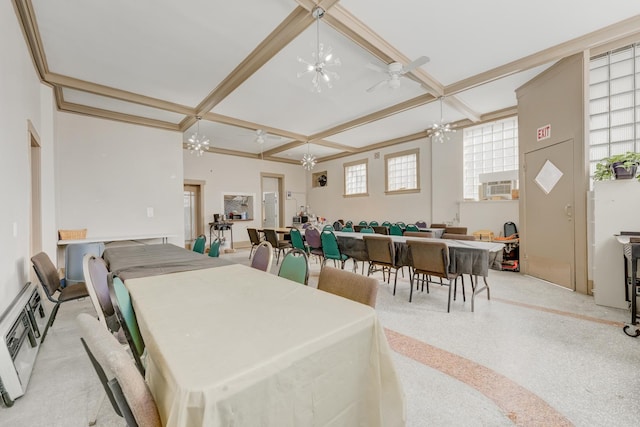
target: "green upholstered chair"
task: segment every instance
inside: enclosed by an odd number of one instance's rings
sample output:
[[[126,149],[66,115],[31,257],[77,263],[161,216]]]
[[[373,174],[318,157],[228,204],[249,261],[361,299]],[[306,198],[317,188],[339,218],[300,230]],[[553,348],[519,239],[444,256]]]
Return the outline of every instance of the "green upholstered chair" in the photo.
[[[199,235],[195,240],[193,244],[192,250],[199,253],[204,254],[206,242],[206,236],[204,235]]]
[[[382,224],[382,226],[388,227],[392,224],[388,221],[384,221]]]
[[[379,226],[379,222],[377,221],[370,221],[368,225],[371,227],[378,226]]]
[[[409,231],[414,232],[419,231],[419,228],[414,224],[409,224],[405,226],[405,231]]]
[[[352,229],[353,225],[353,221],[349,220],[345,223],[345,227],[351,227]]]
[[[368,227],[362,227],[359,232],[361,233],[372,234],[374,233],[374,229],[370,226],[366,226]]]
[[[334,227],[332,226],[334,225],[325,225],[322,230],[323,231],[327,230],[330,231],[335,231]]]
[[[285,255],[279,269],[278,276],[306,285],[308,284],[309,269],[308,258],[306,252],[300,249],[294,248]]]
[[[343,269],[348,256],[341,253],[339,248],[335,234],[331,231],[326,230],[322,232],[320,236],[321,238],[323,254],[324,259],[323,260],[322,266],[324,266],[327,260],[339,261],[340,263],[340,267]]]
[[[345,232],[354,232],[354,229],[352,227],[348,227],[346,226],[340,231]]]
[[[360,221],[358,225],[363,226],[367,226],[368,224],[368,222],[363,220],[361,221]]]
[[[109,288],[111,301],[117,318],[128,342],[136,365],[141,374],[144,375],[145,369],[143,362],[143,355],[145,348],[145,344],[139,329],[136,317],[128,290],[120,278],[110,273],[108,279]]]
[[[401,236],[403,235],[403,231],[401,227],[397,224],[393,223],[389,228],[389,234],[392,235],[396,235]]]
[[[294,248],[299,249],[303,251],[308,255],[310,253],[310,249],[309,248],[305,243],[299,230],[293,227],[290,231],[291,243],[293,247]]]

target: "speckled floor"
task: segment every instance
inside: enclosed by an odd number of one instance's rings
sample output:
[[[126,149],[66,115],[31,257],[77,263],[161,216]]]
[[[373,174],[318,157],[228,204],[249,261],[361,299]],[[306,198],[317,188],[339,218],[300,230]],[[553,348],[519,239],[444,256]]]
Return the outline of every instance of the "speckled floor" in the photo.
[[[483,292],[476,297],[474,313],[470,312],[470,299],[463,303],[459,289],[450,313],[446,312],[447,288],[432,283],[430,293],[414,291],[413,302],[408,303],[409,287],[408,274],[399,275],[396,296],[392,295],[392,285],[383,283],[381,274],[376,310],[394,353],[394,361],[405,391],[407,410],[407,426],[491,426],[512,425],[535,426],[640,426],[640,400],[637,395],[640,378],[640,339],[629,338],[621,330],[629,315],[627,311],[597,306],[591,297],[573,293],[551,284],[511,272],[491,271],[488,279],[491,286],[491,301]],[[92,312],[91,303],[87,300],[64,304],[40,352],[27,394],[16,401],[12,408],[0,407],[0,426],[84,426],[102,393],[99,383],[80,345],[74,319],[78,312]],[[106,403],[101,409],[97,426],[125,425]],[[248,250],[240,250],[223,256],[248,265]],[[316,286],[320,265],[311,260],[310,286]],[[271,272],[278,272],[275,263]],[[467,298],[470,289],[467,277]]]

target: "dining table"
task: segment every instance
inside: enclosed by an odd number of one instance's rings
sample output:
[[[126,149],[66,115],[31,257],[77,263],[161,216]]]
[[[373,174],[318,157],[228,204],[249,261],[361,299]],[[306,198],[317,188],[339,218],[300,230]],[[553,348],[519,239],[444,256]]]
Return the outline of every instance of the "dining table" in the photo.
[[[476,295],[486,290],[489,299],[490,297],[490,287],[487,279],[490,266],[496,263],[501,263],[501,257],[504,247],[503,243],[433,238],[410,237],[390,235],[384,236],[393,240],[397,266],[410,266],[409,250],[406,241],[413,239],[421,239],[446,243],[449,250],[449,271],[453,273],[471,275],[473,290],[471,304],[473,312]],[[367,251],[363,237],[364,233],[348,232],[339,232],[335,232],[339,248],[342,253],[354,259],[363,261],[368,259]],[[478,286],[478,277],[482,277],[484,286]]]
[[[406,424],[404,396],[385,335],[373,308],[287,279],[239,264],[125,280],[146,347],[146,379],[159,409],[162,424],[168,426],[402,426]]]

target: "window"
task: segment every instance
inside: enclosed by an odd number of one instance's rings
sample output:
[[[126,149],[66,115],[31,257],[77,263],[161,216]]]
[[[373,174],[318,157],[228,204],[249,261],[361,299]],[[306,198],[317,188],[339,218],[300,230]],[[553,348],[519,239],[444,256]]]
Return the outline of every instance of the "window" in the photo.
[[[640,151],[640,142],[638,138],[640,134],[640,44],[635,44],[592,58],[590,62],[589,107],[590,120],[589,151],[590,178],[594,174],[596,165],[601,159],[617,154]]]
[[[518,169],[518,131],[517,118],[515,117],[464,129],[463,139],[463,161],[464,199],[478,199],[479,176],[481,173],[500,172]]]
[[[409,192],[419,192],[419,160],[418,162],[419,149],[385,155],[386,179],[386,193]]]
[[[357,196],[368,195],[368,188],[367,184],[368,180],[368,163],[367,159],[357,161],[344,164],[344,196]]]

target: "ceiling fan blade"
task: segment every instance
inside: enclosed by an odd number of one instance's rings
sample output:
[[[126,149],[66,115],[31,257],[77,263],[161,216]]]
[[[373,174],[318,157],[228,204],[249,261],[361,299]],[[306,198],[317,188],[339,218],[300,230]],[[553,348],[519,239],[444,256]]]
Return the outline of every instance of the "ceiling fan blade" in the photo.
[[[384,68],[375,64],[371,63],[367,63],[365,67],[374,71],[382,73],[386,73],[388,72],[387,68]]]
[[[425,64],[430,60],[429,58],[425,56],[421,56],[412,62],[403,67],[402,75],[403,74],[404,74],[411,71],[416,68]]]
[[[386,84],[388,84],[388,80],[386,79],[377,83],[366,90],[366,92],[372,92],[379,88],[380,87]]]

